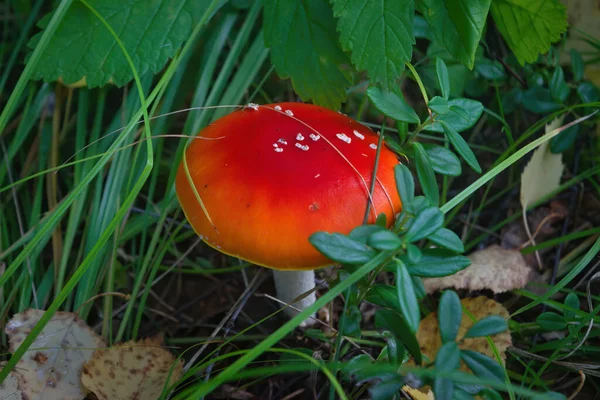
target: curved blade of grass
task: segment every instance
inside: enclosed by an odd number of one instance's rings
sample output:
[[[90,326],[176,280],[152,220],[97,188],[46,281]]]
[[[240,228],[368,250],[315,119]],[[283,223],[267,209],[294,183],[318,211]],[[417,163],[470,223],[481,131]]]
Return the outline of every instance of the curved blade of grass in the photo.
[[[151,141],[146,141],[146,147],[147,155],[146,164],[136,183],[126,198],[123,205],[117,212],[97,243],[92,249],[80,266],[58,294],[55,299],[50,305],[40,320],[31,331],[0,372],[0,382],[2,382],[28,349],[64,301],[87,271],[96,257],[112,234],[133,203],[138,193],[142,188],[153,167],[153,150]],[[146,137],[151,137],[147,102],[144,94],[139,76],[127,51],[115,32],[86,0],[79,0],[96,15],[114,37],[132,69],[141,104],[141,112],[145,118],[144,130]],[[29,247],[36,244],[34,239],[21,253],[7,271],[11,269],[14,271],[20,264],[16,262],[20,258],[25,258]],[[55,224],[49,222],[35,238],[43,237],[43,231],[52,228]],[[66,210],[70,203],[64,202],[62,204]],[[126,130],[118,137],[125,137],[128,130]],[[8,279],[6,272],[0,280]],[[57,223],[60,218],[60,214],[55,218]],[[84,185],[80,183],[79,187],[83,189]],[[131,125],[135,120],[130,121]]]
[[[386,251],[379,254],[370,261],[359,268],[346,279],[330,290],[322,296],[313,304],[287,322],[282,326],[248,352],[233,363],[227,368],[213,379],[199,385],[191,398],[200,398],[211,392],[223,383],[235,378],[238,373],[251,362],[274,345],[291,332],[305,320],[319,309],[327,304],[353,284],[357,282],[376,267],[383,264],[394,256],[395,252]]]
[[[557,135],[562,131],[587,119],[596,114],[598,110],[593,113],[573,121],[542,136],[524,147],[489,171],[464,190],[441,207],[440,210],[445,214],[471,195],[477,190],[525,155],[553,137]]]
[[[541,297],[515,311],[511,316],[512,317],[528,310],[544,302],[549,299],[555,294],[561,290],[577,276],[592,260],[600,251],[600,236],[594,243],[594,244],[581,260],[577,264],[564,278],[553,286]]]
[[[96,245],[88,255],[54,300],[40,320],[0,372],[0,383],[4,380],[8,374],[15,366],[61,305],[67,298],[99,252],[115,230],[142,188],[152,169],[153,160],[151,142],[147,140],[147,162],[139,178]],[[110,153],[101,158],[81,182],[65,199],[56,209],[53,215],[34,237],[0,278],[0,287],[6,282],[23,262],[26,258],[28,253],[32,251],[45,236],[49,234],[78,195],[85,187],[99,172],[112,156]],[[146,100],[141,90],[139,93],[142,106],[108,150],[114,150],[131,131],[140,117],[144,115],[145,119],[146,135],[150,134],[147,106],[156,98],[161,89],[169,80],[176,68],[182,55],[188,52],[191,48],[195,38],[209,18],[213,11],[219,4],[221,0],[213,0],[178,57],[169,66],[157,86]],[[115,34],[115,38],[128,59],[129,65],[134,66],[119,39]],[[138,90],[142,87],[137,71],[133,70]],[[8,115],[5,109],[0,119],[0,131],[4,128],[2,116]],[[38,47],[45,43],[43,35]],[[72,1],[66,0],[61,6]]]
[[[41,37],[37,47],[32,53],[21,74],[0,116],[0,137],[5,129],[9,119],[10,119],[18,101],[31,77],[32,71],[37,65],[44,49],[53,35],[73,1],[74,0],[65,0],[60,2]]]

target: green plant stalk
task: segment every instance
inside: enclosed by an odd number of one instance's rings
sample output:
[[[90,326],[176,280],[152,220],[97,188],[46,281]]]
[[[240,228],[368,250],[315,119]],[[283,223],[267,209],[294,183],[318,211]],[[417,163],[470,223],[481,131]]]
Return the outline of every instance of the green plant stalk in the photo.
[[[493,352],[496,360],[498,364],[502,366],[502,360],[498,349],[490,336],[488,334],[485,338]],[[511,400],[515,400],[516,398],[514,392],[510,383],[510,379],[507,368],[503,366],[503,369],[505,377],[505,382],[508,389],[509,396]],[[463,311],[474,324],[478,321],[470,311],[463,305],[462,308]]]
[[[555,190],[540,199],[531,205],[528,205],[527,210],[530,210],[544,203],[567,188],[600,171],[600,164],[599,166],[593,167],[581,173],[575,177],[563,183]],[[522,217],[522,210],[517,210],[514,214],[487,230],[490,231],[497,231],[508,223]],[[467,251],[474,247],[479,241],[488,234],[482,234],[465,245],[465,250]],[[490,201],[483,205],[484,207],[496,200],[497,194]],[[453,213],[449,213],[450,216]]]
[[[47,309],[45,313],[2,369],[0,373],[0,384],[5,379],[37,337],[89,268],[117,226],[119,222],[126,214],[138,193],[142,188],[152,169],[153,163],[151,141],[146,141],[147,153],[147,162],[139,178],[131,192],[127,196],[123,205],[117,212],[97,243]],[[148,112],[148,105],[145,98],[140,79],[131,59],[124,46],[114,31],[100,15],[84,0],[79,0],[97,16],[110,32],[123,52],[133,73],[141,103],[141,112],[144,118],[145,137],[151,137]],[[6,272],[12,269],[13,273],[19,265],[27,256],[27,246],[19,255],[13,264],[8,268]],[[43,237],[55,224],[49,223],[41,229],[40,233],[35,238]],[[6,273],[0,277],[0,287],[11,276]],[[127,128],[120,136],[124,138],[129,131]],[[28,247],[38,245],[33,240]],[[86,177],[91,179],[95,174],[90,173]],[[55,218],[57,223],[62,213],[55,212],[60,215]],[[71,2],[69,0],[65,0],[65,4]],[[69,204],[66,200],[62,205]],[[129,125],[133,126],[134,119]],[[21,257],[20,263],[16,262]],[[116,141],[113,146],[120,142]]]
[[[37,65],[41,57],[42,52],[46,47],[61,21],[74,0],[62,0],[54,12],[52,17],[42,35],[39,42],[25,66],[1,114],[0,115],[0,137],[2,136],[10,118],[11,118],[18,101],[31,77],[32,72]]]
[[[589,118],[597,112],[594,113],[580,118],[571,122],[544,135],[525,146],[521,149],[493,168],[456,196],[446,203],[439,209],[445,214],[472,194],[477,190],[525,155],[564,130]]]
[[[200,385],[194,393],[193,398],[199,398],[204,396],[211,392],[223,383],[231,379],[246,366],[264,352],[273,346],[316,311],[331,301],[378,266],[383,264],[394,256],[396,252],[386,251],[379,254],[370,261],[359,268],[346,279],[337,285],[322,296],[313,304],[287,322],[268,337],[257,345],[247,353],[237,360],[221,373],[211,380]]]
[[[542,296],[530,303],[520,308],[510,316],[513,317],[526,311],[550,299],[555,294],[561,290],[579,274],[591,261],[600,251],[600,236],[591,248],[586,254],[577,264],[561,281],[557,283]]]
[[[420,78],[420,77],[415,69],[411,64],[411,63],[407,62],[406,65],[408,67],[416,81],[419,87],[425,103],[426,105],[429,103],[429,99],[424,85]]]
[[[131,295],[131,299],[126,310],[115,341],[121,341],[129,316],[133,310],[133,307],[137,300],[137,297],[144,279],[150,266],[154,250],[145,252],[146,256],[142,264],[142,269],[136,273],[136,281]],[[156,274],[159,261],[156,259],[155,266],[151,271],[148,277],[142,297],[141,305],[138,310],[134,323],[132,335],[132,340],[136,340],[142,319],[145,302],[151,288],[153,280]],[[154,231],[149,248],[155,249],[162,238],[161,234],[168,216],[168,207],[166,207]],[[166,251],[166,246],[163,246],[163,250],[158,252],[157,257],[160,260]],[[169,200],[174,203],[174,197]]]
[[[35,235],[0,278],[0,286],[4,285],[22,263],[27,256],[26,254],[36,247],[51,231],[71,204],[81,193],[89,183],[112,157],[115,150],[138,122],[135,122],[143,115],[144,109],[140,108],[128,124],[107,151],[101,155],[99,161],[82,180],[80,184],[59,203],[54,212],[45,220],[46,222]],[[202,28],[207,21],[209,16],[219,4],[221,0],[213,0],[202,18],[192,33],[189,40],[184,47],[180,54],[180,57],[176,59],[170,64],[161,80],[149,96],[147,100],[148,104],[154,101],[163,86],[167,83],[177,67],[179,61],[191,48],[191,44]],[[12,250],[17,246],[11,246]],[[95,157],[90,157],[86,159],[97,158]],[[6,255],[5,251],[2,256]]]

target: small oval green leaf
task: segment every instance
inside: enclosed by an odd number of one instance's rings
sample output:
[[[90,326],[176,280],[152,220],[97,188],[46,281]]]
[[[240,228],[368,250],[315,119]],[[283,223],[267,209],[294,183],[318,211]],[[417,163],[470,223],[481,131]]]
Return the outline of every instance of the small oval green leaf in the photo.
[[[402,313],[413,333],[416,333],[420,320],[420,313],[418,301],[414,289],[412,280],[405,265],[400,260],[396,260],[396,284],[399,302]]]
[[[429,158],[423,147],[420,143],[414,143],[415,155],[417,173],[424,195],[434,207],[439,205],[439,189],[431,163]]]
[[[413,109],[406,102],[402,94],[399,90],[387,91],[372,85],[367,91],[367,95],[369,99],[378,111],[395,120],[400,121],[417,124],[420,123],[419,117]]]
[[[436,207],[429,207],[419,212],[413,220],[408,230],[405,235],[405,239],[409,242],[415,242],[431,235],[443,226],[444,221],[444,217],[440,210]]]
[[[443,98],[447,100],[450,94],[450,83],[448,69],[445,63],[442,58],[436,57],[436,71],[439,85]]]
[[[467,332],[464,337],[466,338],[493,335],[506,331],[508,328],[506,321],[503,317],[496,315],[491,315],[480,320],[475,323]]]
[[[460,253],[464,253],[464,246],[461,240],[455,232],[445,228],[441,228],[434,233],[428,236],[427,239],[440,246],[454,252]]]
[[[536,318],[536,322],[540,325],[541,328],[547,331],[557,331],[562,330],[566,328],[567,324],[564,317],[554,312],[546,312],[541,314]]]
[[[395,234],[388,230],[381,230],[376,232],[375,232],[369,237],[368,244],[372,247],[378,250],[395,250],[402,245],[402,241]]]
[[[462,308],[460,300],[458,296],[454,291],[448,290],[442,294],[438,308],[438,316],[440,335],[443,343],[446,343],[455,341],[459,330],[462,318]]]
[[[447,137],[458,153],[467,163],[472,169],[479,173],[483,172],[474,154],[467,143],[458,132],[451,127],[451,126],[444,122],[442,125]]]
[[[324,255],[332,260],[345,264],[356,265],[363,264],[371,260],[377,253],[371,248],[357,240],[352,239],[347,236],[337,233],[330,234],[325,232],[318,232],[308,237],[311,244]]]

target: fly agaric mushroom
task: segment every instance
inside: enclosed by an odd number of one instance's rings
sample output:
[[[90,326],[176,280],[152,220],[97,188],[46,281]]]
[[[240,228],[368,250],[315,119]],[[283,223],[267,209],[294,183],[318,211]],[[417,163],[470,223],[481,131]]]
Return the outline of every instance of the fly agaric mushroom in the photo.
[[[272,269],[278,298],[289,305],[304,292],[314,291],[293,305],[302,310],[315,302],[314,269],[334,264],[311,245],[309,236],[318,231],[348,233],[355,227],[362,224],[369,198],[369,192],[379,138],[373,131],[348,117],[322,107],[300,103],[279,103],[259,106],[252,104],[221,118],[197,134],[203,139],[191,141],[176,176],[176,192],[188,221],[203,241],[220,252]],[[396,189],[393,168],[399,161],[394,153],[384,145],[380,152],[376,181],[368,220],[372,224],[379,213],[385,213],[390,224],[401,209],[401,203]],[[293,316],[296,312],[288,307],[286,312]]]

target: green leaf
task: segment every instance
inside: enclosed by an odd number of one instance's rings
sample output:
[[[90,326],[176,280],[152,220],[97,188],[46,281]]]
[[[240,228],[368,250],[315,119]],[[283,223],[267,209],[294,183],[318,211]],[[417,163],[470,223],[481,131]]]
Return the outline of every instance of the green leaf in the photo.
[[[378,383],[368,388],[371,400],[393,400],[396,396],[404,384],[404,379],[399,376],[391,379],[385,379]]]
[[[337,110],[346,98],[346,89],[351,83],[348,73],[344,72],[342,66],[349,63],[347,56],[338,46],[338,37],[335,27],[336,22],[329,4],[325,1],[290,1],[264,0],[264,26],[265,44],[271,48],[271,60],[280,78],[291,78],[294,89],[302,100],[312,99],[314,103]]]
[[[345,336],[360,338],[362,333],[360,325],[362,320],[362,314],[359,308],[355,306],[348,306],[345,311],[341,314],[339,322],[339,329],[341,334]]]
[[[534,72],[527,77],[527,83],[528,87],[540,87],[544,86],[544,76],[539,72]]]
[[[503,398],[501,394],[495,390],[490,388],[486,388],[481,391],[477,394],[485,400],[503,400]]]
[[[407,266],[411,275],[423,277],[441,277],[451,275],[467,267],[471,264],[471,260],[468,258],[444,249],[423,249],[421,258],[418,262],[414,263],[409,260],[408,257],[401,257]]]
[[[406,267],[402,261],[396,259],[396,284],[400,308],[405,319],[414,334],[416,333],[420,322],[420,313],[419,306],[411,278]]]
[[[523,92],[520,88],[514,88],[502,95],[502,99],[501,101],[504,112],[506,115],[510,114],[516,110],[518,106],[520,106],[522,102]]]
[[[350,232],[349,237],[353,239],[361,242],[367,245],[370,236],[376,232],[383,231],[387,228],[374,224],[370,224],[368,225],[361,225],[355,228]]]
[[[428,143],[422,143],[423,146],[429,158],[434,171],[439,174],[450,176],[459,176],[462,171],[461,163],[457,156],[451,150],[439,145]]]
[[[460,350],[458,346],[455,342],[448,342],[441,346],[436,355],[435,362],[435,369],[441,372],[449,372],[458,369],[460,362]],[[444,399],[453,400],[454,384],[452,380],[446,378],[436,377],[434,381],[433,391],[436,399]]]
[[[375,314],[375,325],[377,329],[386,329],[393,333],[403,344],[414,358],[416,362],[419,366],[422,362],[422,355],[420,350],[420,346],[415,336],[406,322],[398,312],[388,309],[378,309]]]
[[[494,360],[480,353],[470,350],[461,350],[461,357],[462,359],[476,376],[483,378],[497,380],[501,382],[504,382],[504,368]]]
[[[450,94],[450,85],[448,69],[445,63],[442,58],[436,57],[436,71],[439,85],[443,98],[447,100]]]
[[[574,293],[569,293],[566,297],[564,302],[565,306],[569,307],[575,310],[580,310],[580,302],[578,296]],[[577,321],[577,316],[575,312],[565,309],[563,312],[564,317],[567,322]],[[568,324],[567,326],[570,334],[573,335],[580,329],[580,324]]]
[[[429,207],[432,205],[430,201],[426,198],[423,196],[415,196],[412,203],[413,210],[416,215],[418,213],[425,208]]]
[[[557,331],[562,330],[566,328],[567,324],[564,317],[554,312],[544,312],[537,317],[536,321],[540,326],[543,329],[547,331]]]
[[[419,212],[411,222],[411,224],[405,235],[406,240],[411,243],[422,239],[432,234],[442,227],[444,223],[444,217],[438,207],[429,207]]]
[[[448,101],[442,97],[436,96],[429,100],[428,106],[431,110],[431,111],[436,113],[440,115],[443,115],[448,113],[450,109],[449,108]]]
[[[420,260],[422,256],[421,250],[416,246],[413,244],[408,244],[406,247],[406,254],[411,263],[418,263]]]
[[[518,62],[522,65],[526,63],[534,63],[537,59],[539,54],[544,54],[549,50],[552,42],[558,41],[567,28],[567,19],[566,10],[559,0],[494,0],[491,5],[491,14],[498,29],[517,58]]]
[[[375,224],[379,226],[384,228],[387,227],[387,218],[386,214],[382,212],[381,214],[380,212],[376,219]]]
[[[462,318],[462,308],[460,300],[457,294],[454,291],[448,290],[442,294],[438,308],[438,316],[440,335],[443,343],[446,343],[455,341],[459,330]]]
[[[499,61],[493,61],[487,58],[482,57],[476,61],[475,70],[485,79],[493,81],[504,80],[506,77],[503,66]]]
[[[470,69],[473,68],[476,50],[483,32],[490,5],[491,0],[470,1],[466,0],[422,0],[419,4],[421,13],[427,21],[435,39],[438,43],[442,44],[453,57],[459,60]]]
[[[415,276],[411,276],[415,293],[418,299],[423,299],[426,295],[427,294],[422,280],[420,277]]]
[[[367,91],[367,95],[370,101],[372,102],[376,109],[385,115],[398,121],[418,124],[420,121],[418,116],[414,110],[408,105],[399,89],[394,89],[391,91],[384,90],[375,86],[371,86]]]
[[[398,164],[394,169],[396,186],[404,209],[408,210],[412,204],[414,198],[414,194],[415,186],[414,179],[408,167],[402,164]]]
[[[414,1],[369,0],[366,4],[364,0],[332,0],[333,6],[333,12],[338,21],[337,28],[340,33],[340,41],[345,51],[351,52],[352,63],[360,70],[367,70],[368,74],[372,81],[376,83],[381,82],[385,88],[393,86],[395,80],[401,75],[405,65],[412,57],[412,46],[415,42],[413,34]]]
[[[555,69],[549,84],[550,92],[552,97],[556,100],[562,103],[567,99],[570,93],[570,89],[566,82],[564,78],[564,73],[562,68],[559,64]]]
[[[557,135],[552,138],[550,142],[550,148],[551,152],[556,154],[561,153],[567,150],[572,147],[575,142],[580,129],[580,125],[578,124],[570,127],[564,130]]]
[[[585,65],[581,55],[576,49],[571,49],[570,53],[571,57],[571,62],[573,77],[573,79],[577,82],[581,81],[584,77],[584,73]]]
[[[368,241],[368,245],[378,250],[395,250],[402,245],[402,241],[392,232],[388,230],[381,230],[376,232],[375,232],[370,236]]]
[[[444,122],[442,125],[448,139],[458,153],[467,163],[472,169],[479,173],[483,172],[474,154],[467,143],[457,131],[453,129],[450,125]]]
[[[434,233],[428,236],[427,239],[440,246],[454,252],[460,253],[464,252],[464,246],[461,240],[456,233],[448,229],[444,228],[440,228]]]
[[[314,247],[327,257],[333,260],[344,264],[357,265],[363,264],[371,260],[377,253],[365,244],[338,233],[331,234],[323,232],[318,232],[310,235],[309,240]]]
[[[371,365],[371,359],[369,355],[365,354],[359,354],[341,365],[341,374],[343,379],[347,380],[351,380],[353,374],[362,369]]]
[[[429,131],[443,133],[444,129],[440,122],[443,121],[450,125],[456,132],[461,132],[472,127],[479,119],[483,111],[483,106],[479,101],[463,98],[459,98],[447,101],[451,111],[444,115],[438,115],[433,123],[424,127],[424,130]],[[458,113],[451,107],[457,105],[466,111]],[[465,112],[467,113],[469,119],[465,120]]]
[[[381,284],[373,284],[368,290],[366,298],[367,301],[381,307],[391,308],[399,312],[403,312],[400,308],[399,303],[397,288],[393,286]]]
[[[71,84],[85,78],[88,87],[96,87],[103,86],[111,81],[118,86],[123,86],[133,78],[133,73],[121,49],[106,27],[94,13],[82,3],[75,1],[69,8],[57,29],[44,49],[32,75],[33,79],[42,79],[46,81],[55,81],[61,77],[65,84]],[[90,3],[118,35],[139,74],[158,73],[170,58],[174,56],[207,9],[211,1],[174,0],[149,2],[133,0],[97,0]],[[44,32],[40,32],[31,38],[28,47],[35,48]],[[40,19],[39,27],[45,29],[50,19],[51,13]]]
[[[583,103],[587,103],[596,102],[600,100],[600,91],[595,85],[590,82],[585,82],[580,84],[577,88],[577,92]]]
[[[416,39],[417,38],[430,39],[430,30],[426,20],[420,15],[415,15],[413,22],[413,33]]]
[[[566,297],[564,301],[565,306],[567,306],[573,309],[578,310],[580,309],[580,302],[578,296],[574,293],[569,293]],[[573,321],[577,318],[575,312],[571,311],[565,309],[563,313],[564,315],[565,320],[569,321]]]
[[[480,320],[475,323],[467,332],[464,337],[465,338],[480,337],[484,336],[493,335],[506,331],[508,328],[506,321],[503,317],[496,315],[491,315]]]
[[[534,87],[524,91],[522,98],[522,105],[528,110],[534,113],[540,114],[549,113],[560,109],[561,105],[555,102],[552,98],[549,89],[541,87]]]
[[[420,143],[414,143],[416,166],[417,174],[424,194],[431,204],[435,206],[439,206],[439,189],[431,163],[428,156],[423,147]]]

